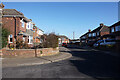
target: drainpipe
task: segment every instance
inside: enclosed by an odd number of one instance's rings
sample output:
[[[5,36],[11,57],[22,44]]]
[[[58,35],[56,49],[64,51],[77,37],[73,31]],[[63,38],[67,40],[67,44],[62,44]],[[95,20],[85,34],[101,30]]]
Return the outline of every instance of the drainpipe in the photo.
[[[15,31],[14,36],[15,39],[14,44],[15,49],[16,47],[16,36],[17,38],[16,33],[16,16],[13,17],[15,21],[15,25],[14,23],[15,27]]]

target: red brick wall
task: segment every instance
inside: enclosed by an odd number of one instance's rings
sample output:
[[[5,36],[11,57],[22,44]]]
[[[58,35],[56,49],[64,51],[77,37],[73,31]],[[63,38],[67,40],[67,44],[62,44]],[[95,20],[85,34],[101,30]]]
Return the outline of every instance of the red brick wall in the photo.
[[[12,17],[3,17],[2,20],[3,26],[2,24],[3,28],[4,28],[10,31],[10,34],[14,35],[13,36],[13,41],[14,43],[14,38],[15,30],[15,19]],[[22,25],[20,21],[20,18],[16,18],[16,36],[18,34],[20,30],[26,32],[26,22],[25,25],[23,29]],[[23,37],[21,36],[17,36],[17,40],[18,38],[23,39]],[[26,40],[27,42],[27,37]],[[12,44],[13,44],[13,43],[12,43]]]
[[[102,36],[110,33],[108,32],[102,32],[100,33],[101,35]]]
[[[25,58],[30,57],[35,57],[35,53],[35,49],[18,49],[14,50],[6,49],[2,49],[2,57],[11,57],[15,58],[16,57],[27,57]],[[58,48],[52,49],[54,48],[44,48],[40,49],[37,49],[36,52],[37,50],[37,54],[38,58],[40,56],[46,56],[53,55],[59,53],[59,49]]]

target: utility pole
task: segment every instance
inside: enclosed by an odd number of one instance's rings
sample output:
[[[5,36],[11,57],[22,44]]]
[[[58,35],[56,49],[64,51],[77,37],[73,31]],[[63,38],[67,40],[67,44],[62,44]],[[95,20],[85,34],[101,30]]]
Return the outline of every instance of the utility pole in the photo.
[[[75,32],[73,30],[73,41],[75,37]]]

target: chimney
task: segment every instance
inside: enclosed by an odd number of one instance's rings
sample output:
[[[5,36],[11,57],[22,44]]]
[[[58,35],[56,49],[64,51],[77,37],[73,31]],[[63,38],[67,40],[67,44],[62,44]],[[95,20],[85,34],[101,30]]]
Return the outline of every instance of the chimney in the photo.
[[[0,9],[3,9],[5,7],[3,3],[0,4]]]
[[[91,32],[91,29],[89,29],[88,32]]]
[[[102,23],[100,23],[100,26],[104,26],[104,24]]]

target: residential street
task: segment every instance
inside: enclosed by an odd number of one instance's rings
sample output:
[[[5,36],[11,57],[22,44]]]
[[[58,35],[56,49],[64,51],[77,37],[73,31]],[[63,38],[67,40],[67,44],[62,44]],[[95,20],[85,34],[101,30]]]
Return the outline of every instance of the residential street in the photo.
[[[69,59],[57,62],[50,63],[46,64],[37,65],[27,66],[17,67],[13,67],[3,68],[2,70],[2,74],[3,78],[77,78],[81,79],[82,78],[91,78],[96,80],[98,78],[113,78],[118,77],[120,76],[119,71],[120,73],[119,66],[119,57],[112,56],[108,54],[103,53],[99,51],[95,51],[90,49],[84,49],[75,47],[71,47],[67,48],[60,47],[60,51],[63,52],[69,52],[74,57],[69,58]]]

